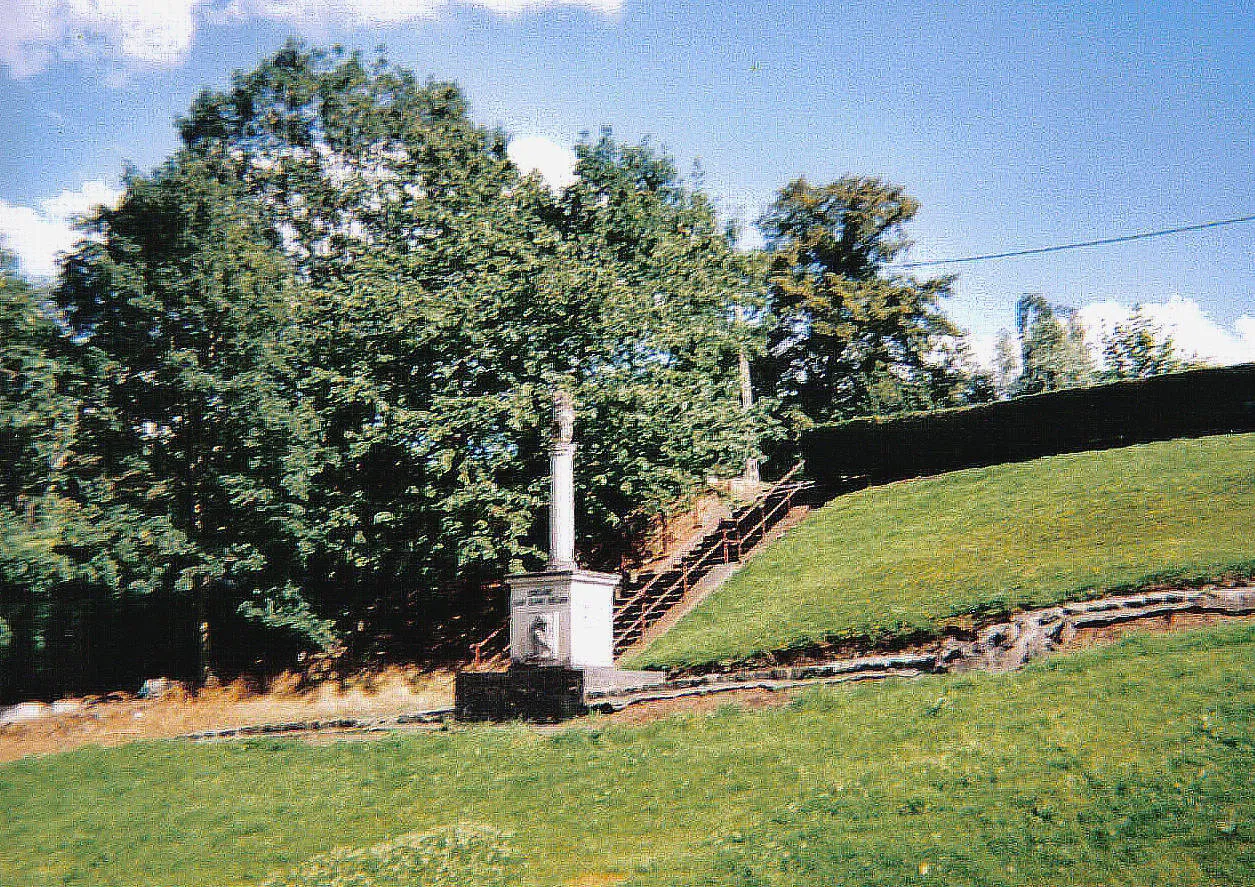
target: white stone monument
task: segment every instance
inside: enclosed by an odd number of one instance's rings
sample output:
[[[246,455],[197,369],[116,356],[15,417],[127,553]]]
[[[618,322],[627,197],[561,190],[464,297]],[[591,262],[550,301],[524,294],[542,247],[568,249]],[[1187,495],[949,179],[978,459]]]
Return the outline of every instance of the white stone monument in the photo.
[[[613,601],[620,576],[580,569],[575,556],[573,460],[576,449],[573,438],[574,412],[571,395],[561,391],[554,395],[554,418],[551,454],[550,552],[545,571],[505,577],[510,590],[510,668],[504,672],[459,672],[455,687],[455,715],[462,720],[504,720],[522,718],[551,721],[585,713],[590,698],[662,684],[666,677],[662,672],[624,671],[614,668]]]
[[[619,575],[579,569],[575,556],[574,495],[573,465],[575,452],[573,403],[570,394],[559,390],[554,397],[554,421],[550,454],[551,476],[550,545],[546,571],[514,575],[506,577],[510,592],[510,647],[512,663],[526,665],[558,665],[572,668],[597,669],[613,667],[613,601]]]

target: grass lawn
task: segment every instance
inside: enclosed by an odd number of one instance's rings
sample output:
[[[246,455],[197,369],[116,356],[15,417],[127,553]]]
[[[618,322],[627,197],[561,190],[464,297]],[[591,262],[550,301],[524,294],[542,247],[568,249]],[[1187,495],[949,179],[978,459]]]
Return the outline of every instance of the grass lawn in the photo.
[[[0,767],[0,885],[232,885],[266,883],[282,887],[393,887],[423,885],[865,885],[1198,885],[1255,883],[1255,625],[1231,625],[1175,635],[1139,636],[1107,648],[1039,662],[1014,675],[942,676],[813,692],[789,707],[752,712],[731,708],[634,727],[579,724],[551,734],[516,726],[457,729],[441,734],[321,746],[275,740],[197,746],[172,740],[28,759]]]
[[[624,665],[628,667],[689,665],[741,659],[753,654],[833,640],[877,641],[922,632],[935,632],[948,621],[1083,598],[1168,578],[1210,578],[1229,572],[1248,573],[1255,569],[1255,434],[1163,442],[964,471],[866,489],[834,500],[751,561],[674,628]]]

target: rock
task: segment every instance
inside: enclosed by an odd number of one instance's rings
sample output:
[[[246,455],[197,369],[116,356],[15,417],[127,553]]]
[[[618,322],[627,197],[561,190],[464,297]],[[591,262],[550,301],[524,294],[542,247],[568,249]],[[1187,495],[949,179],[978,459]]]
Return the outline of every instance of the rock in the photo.
[[[164,677],[145,679],[140,688],[136,698],[151,700],[157,700],[172,695],[181,695],[187,691],[184,685],[177,681]]]
[[[0,725],[30,722],[42,719],[51,716],[53,712],[51,706],[42,702],[24,702],[0,710]]]
[[[77,713],[83,709],[83,704],[80,700],[70,699],[63,699],[52,702],[49,707],[51,715],[60,715]]]
[[[1051,608],[1039,612],[1036,618],[1037,624],[1043,626],[1051,625],[1060,622],[1064,616],[1064,611],[1060,608]]]
[[[1229,613],[1236,614],[1255,612],[1255,587],[1240,587],[1238,588],[1217,588],[1210,591],[1199,600],[1199,604],[1209,609],[1214,609]]]
[[[1019,627],[1013,623],[1003,623],[990,626],[982,631],[978,637],[978,642],[981,647],[988,648],[1009,647],[1019,635]]]

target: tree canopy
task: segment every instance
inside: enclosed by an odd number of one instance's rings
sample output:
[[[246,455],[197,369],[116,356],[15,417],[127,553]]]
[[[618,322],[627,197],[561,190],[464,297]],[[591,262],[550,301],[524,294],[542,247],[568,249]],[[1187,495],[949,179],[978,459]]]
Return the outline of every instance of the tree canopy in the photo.
[[[767,293],[773,315],[763,364],[765,376],[775,380],[782,402],[802,424],[947,404],[963,397],[969,374],[964,372],[959,330],[944,316],[939,303],[952,292],[953,277],[918,280],[891,267],[909,246],[903,229],[918,211],[918,203],[901,188],[873,177],[846,177],[819,187],[799,178],[784,187],[759,223],[765,235],[768,250]]]
[[[161,672],[183,677],[269,666],[311,649],[423,659],[462,655],[504,603],[485,583],[543,563],[550,392],[558,385],[574,394],[578,412],[579,547],[586,565],[612,570],[629,563],[643,527],[714,473],[734,475],[785,427],[870,412],[886,412],[984,397],[956,330],[940,311],[952,279],[919,280],[894,270],[918,204],[899,186],[852,176],[821,187],[793,181],[763,218],[766,253],[741,250],[699,186],[685,180],[664,150],[618,143],[607,130],[578,144],[574,182],[558,192],[510,163],[506,133],[475,123],[460,88],[357,54],[290,43],[221,89],[204,89],[178,124],[182,146],[152,172],[128,171],[120,203],[91,215],[54,288],[36,292],[6,265],[0,271],[0,419],[6,463],[0,481],[0,695],[57,691]],[[762,395],[752,407],[741,403],[740,366],[753,362]]]
[[[1202,365],[1181,356],[1170,335],[1146,313],[1142,305],[1138,305],[1128,320],[1116,324],[1103,335],[1101,344],[1104,367],[1102,373],[1105,379],[1136,379],[1191,369]]]
[[[737,356],[751,332],[734,322],[734,306],[754,303],[753,261],[737,249],[704,194],[682,181],[671,158],[647,145],[621,146],[606,132],[579,145],[575,184],[554,195],[537,176],[522,176],[505,155],[506,134],[473,123],[460,89],[375,60],[291,43],[222,90],[204,90],[179,124],[183,147],[149,175],[130,171],[119,206],[95,214],[44,308],[8,274],[4,322],[26,329],[29,349],[5,348],[5,361],[61,360],[78,387],[57,386],[41,363],[5,419],[28,426],[6,480],[7,502],[48,494],[48,454],[65,434],[74,440],[57,469],[76,480],[56,489],[59,510],[39,530],[4,512],[5,556],[28,534],[45,533],[52,596],[62,599],[71,578],[104,598],[85,618],[135,605],[194,640],[201,622],[213,625],[213,647],[184,658],[183,666],[209,652],[219,667],[247,666],[260,654],[252,632],[269,632],[265,650],[338,646],[425,658],[463,649],[480,615],[501,605],[481,584],[542,561],[550,388],[572,389],[579,409],[580,546],[589,565],[616,568],[647,520],[715,472],[733,472],[756,448],[765,413],[738,406]],[[69,513],[92,514],[90,546],[68,539]],[[15,601],[28,585],[10,557],[0,565]]]
[[[1204,365],[1182,357],[1170,335],[1149,317],[1142,306],[1138,305],[1128,319],[1096,334],[1084,327],[1076,311],[1071,308],[1052,304],[1042,294],[1028,293],[1016,302],[1016,334],[1004,331],[998,339],[995,356],[995,385],[1001,395],[1007,397],[1039,393],[1109,381],[1142,378],[1196,368]]]

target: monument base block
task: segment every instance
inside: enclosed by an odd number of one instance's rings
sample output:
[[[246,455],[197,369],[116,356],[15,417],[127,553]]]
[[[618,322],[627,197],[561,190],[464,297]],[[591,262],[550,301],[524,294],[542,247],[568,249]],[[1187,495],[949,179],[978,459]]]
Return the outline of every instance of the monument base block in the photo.
[[[666,678],[661,672],[627,671],[604,667],[574,668],[566,666],[513,664],[506,672],[461,672],[455,678],[455,718],[461,721],[497,721],[520,720],[551,722],[572,718],[587,713],[587,693],[636,689],[661,684]]]

